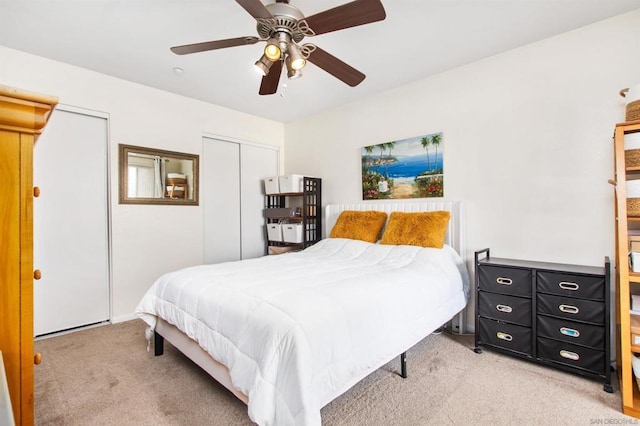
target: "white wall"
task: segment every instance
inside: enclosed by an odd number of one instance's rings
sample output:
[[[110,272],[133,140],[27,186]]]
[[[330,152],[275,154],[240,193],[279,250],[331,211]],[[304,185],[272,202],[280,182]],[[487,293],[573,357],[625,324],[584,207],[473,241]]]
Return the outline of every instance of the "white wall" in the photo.
[[[203,263],[203,227],[202,206],[170,206],[118,205],[118,143],[191,153],[201,155],[203,133],[215,134],[235,140],[255,142],[283,147],[284,125],[279,123],[165,92],[0,46],[0,82],[6,85],[59,97],[60,103],[105,112],[110,115],[110,175],[112,242],[112,311],[114,320],[131,318],[137,304],[146,290],[162,273],[182,267]]]
[[[613,177],[612,135],[615,123],[624,121],[624,99],[618,95],[619,90],[640,81],[640,11],[636,11],[462,67],[287,125],[285,135],[286,144],[285,167],[287,173],[302,173],[323,177],[323,203],[343,203],[361,200],[360,147],[443,131],[444,150],[445,198],[466,201],[468,254],[470,260],[474,250],[490,247],[493,256],[602,266],[604,256],[614,257],[614,193],[607,180]]]

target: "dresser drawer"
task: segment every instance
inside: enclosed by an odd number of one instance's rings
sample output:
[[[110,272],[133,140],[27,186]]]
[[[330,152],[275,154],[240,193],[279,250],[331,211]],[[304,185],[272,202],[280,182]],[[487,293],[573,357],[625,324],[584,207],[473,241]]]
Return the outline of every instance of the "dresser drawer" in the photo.
[[[478,313],[480,316],[508,322],[528,327],[532,324],[531,320],[532,316],[531,303],[531,299],[481,291],[478,294]]]
[[[605,336],[605,330],[603,326],[592,325],[563,319],[554,318],[542,315],[537,316],[537,335],[574,344],[590,347],[599,350],[604,350]]]
[[[604,301],[605,284],[605,280],[603,276],[595,276],[577,275],[558,272],[540,271],[537,274],[537,291],[540,292],[563,296]]]
[[[572,320],[584,321],[596,324],[605,325],[605,306],[603,302],[597,302],[589,300],[575,299],[564,297],[545,294],[538,294],[537,301],[537,314],[546,314],[558,317],[565,318]]]
[[[479,344],[486,344],[532,356],[532,332],[531,328],[501,322],[485,318],[479,318],[479,329],[477,339]]]
[[[537,340],[537,350],[538,358],[552,361],[569,366],[582,368],[598,374],[604,374],[605,370],[605,360],[604,351],[600,351],[580,346],[545,338],[539,337]]]
[[[532,271],[528,269],[511,268],[498,266],[482,266],[478,268],[479,282],[479,288],[482,290],[498,293],[514,295],[518,296],[531,297],[532,275]]]

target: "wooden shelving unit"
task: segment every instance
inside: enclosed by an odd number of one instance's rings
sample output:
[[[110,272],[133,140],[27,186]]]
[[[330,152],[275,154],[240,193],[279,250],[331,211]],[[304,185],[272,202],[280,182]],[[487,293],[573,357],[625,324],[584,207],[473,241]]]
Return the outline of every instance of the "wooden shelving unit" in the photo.
[[[616,265],[615,271],[616,293],[616,362],[620,387],[623,413],[633,417],[640,418],[640,390],[636,382],[632,368],[632,358],[636,352],[640,354],[640,346],[632,346],[632,331],[640,331],[640,324],[635,317],[630,314],[631,302],[631,295],[635,294],[640,295],[640,273],[635,273],[630,270],[628,258],[629,246],[629,230],[640,230],[640,217],[629,217],[627,209],[627,181],[640,179],[640,166],[636,165],[627,166],[625,159],[625,139],[628,135],[640,132],[640,121],[617,123],[614,133],[614,162],[615,178],[613,183],[616,189],[615,217]]]

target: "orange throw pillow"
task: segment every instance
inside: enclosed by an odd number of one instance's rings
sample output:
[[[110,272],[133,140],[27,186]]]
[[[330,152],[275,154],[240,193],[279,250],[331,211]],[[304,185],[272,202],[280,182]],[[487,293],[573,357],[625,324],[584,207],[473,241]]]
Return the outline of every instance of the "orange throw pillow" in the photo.
[[[343,238],[359,240],[373,243],[377,241],[387,218],[386,212],[372,211],[355,211],[345,210],[339,216],[330,234],[330,238]]]
[[[399,245],[409,245],[438,248],[442,248],[444,244],[446,232],[450,218],[450,211],[434,211],[430,212],[420,212],[414,213],[392,212],[380,244]]]

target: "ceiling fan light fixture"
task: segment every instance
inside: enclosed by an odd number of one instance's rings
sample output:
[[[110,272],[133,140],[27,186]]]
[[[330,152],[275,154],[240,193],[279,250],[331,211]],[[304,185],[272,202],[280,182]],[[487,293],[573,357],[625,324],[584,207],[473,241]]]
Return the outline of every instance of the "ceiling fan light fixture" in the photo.
[[[267,42],[264,52],[268,59],[274,62],[283,58],[284,52],[288,52],[287,51],[291,42],[291,36],[288,32],[284,31],[279,31],[274,34],[271,37]]]
[[[306,60],[301,51],[299,47],[296,44],[292,43],[288,46],[287,53],[287,59],[291,65],[287,64],[288,69],[290,65],[290,67],[295,70],[301,70],[306,64]]]
[[[264,55],[269,61],[274,62],[279,60],[281,56],[281,50],[278,44],[277,40],[270,39],[267,44],[264,50]]]
[[[290,55],[287,55],[284,62],[287,69],[287,77],[290,79],[296,79],[302,76],[302,72],[300,68],[296,69],[293,65],[294,61]]]
[[[265,76],[267,75],[270,69],[274,62],[270,61],[266,55],[262,55],[262,56],[254,65],[256,70],[260,75]]]

